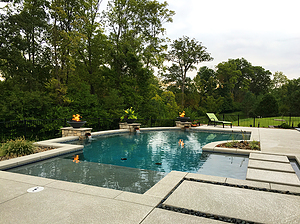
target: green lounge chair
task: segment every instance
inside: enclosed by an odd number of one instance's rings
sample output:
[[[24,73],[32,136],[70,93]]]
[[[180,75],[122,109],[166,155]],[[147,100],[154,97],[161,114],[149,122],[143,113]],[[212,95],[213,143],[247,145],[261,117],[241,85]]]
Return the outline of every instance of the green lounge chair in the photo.
[[[209,120],[208,125],[210,124],[214,124],[215,127],[217,124],[223,124],[223,128],[224,128],[224,124],[230,124],[230,125],[232,129],[232,122],[226,121],[219,121],[215,114],[213,113],[206,113],[207,116]]]

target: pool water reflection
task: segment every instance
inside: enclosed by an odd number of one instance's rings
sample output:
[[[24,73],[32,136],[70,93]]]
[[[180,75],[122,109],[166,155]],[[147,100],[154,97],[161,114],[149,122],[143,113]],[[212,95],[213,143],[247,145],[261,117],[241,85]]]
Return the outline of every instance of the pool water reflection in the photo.
[[[20,167],[8,171],[38,176],[98,186],[140,193],[144,193],[167,174],[173,170],[186,172],[207,174],[210,175],[245,179],[248,162],[248,158],[244,156],[225,154],[215,154],[202,152],[202,147],[207,144],[213,141],[229,140],[234,139],[243,139],[242,135],[222,134],[218,133],[200,132],[167,131],[143,132],[137,134],[128,134],[105,136],[99,137],[91,141],[79,142],[73,142],[73,144],[84,144],[85,146],[82,153],[72,154],[59,157]]]

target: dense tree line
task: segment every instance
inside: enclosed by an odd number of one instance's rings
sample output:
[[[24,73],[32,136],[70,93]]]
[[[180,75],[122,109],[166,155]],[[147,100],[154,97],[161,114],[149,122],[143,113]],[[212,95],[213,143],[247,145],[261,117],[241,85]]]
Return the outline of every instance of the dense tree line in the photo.
[[[169,43],[164,26],[165,23],[171,22],[175,12],[169,9],[167,2],[161,3],[156,0],[110,0],[104,12],[99,12],[100,0],[6,0],[7,6],[2,9],[0,16],[0,106],[0,120],[63,118],[79,113],[84,117],[96,117],[119,118],[125,108],[133,107],[141,118],[175,118],[179,111],[185,110],[188,116],[197,117],[209,112],[219,113],[241,111],[250,116],[264,116],[299,112],[300,106],[300,79],[289,80],[280,71],[273,74],[260,66],[254,66],[244,58],[233,59],[220,63],[213,69],[201,66],[193,80],[187,76],[187,72],[192,71],[199,62],[214,60],[200,41],[185,36]],[[165,61],[172,61],[170,66],[166,66]]]

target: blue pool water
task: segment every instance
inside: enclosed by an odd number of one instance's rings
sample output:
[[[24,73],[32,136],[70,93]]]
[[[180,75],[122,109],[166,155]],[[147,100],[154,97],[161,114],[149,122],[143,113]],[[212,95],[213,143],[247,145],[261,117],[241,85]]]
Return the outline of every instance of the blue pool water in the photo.
[[[149,132],[142,132],[138,134],[131,134],[111,135],[93,138],[93,140],[81,142],[74,142],[71,144],[84,144],[84,148],[82,152],[63,156],[16,168],[8,171],[38,176],[81,183],[134,192],[143,193],[150,188],[167,174],[173,170],[186,172],[197,173],[234,178],[245,179],[247,170],[248,158],[244,156],[225,154],[221,154],[202,152],[202,147],[207,144],[214,141],[229,140],[237,140],[245,138],[249,139],[249,135],[244,136],[230,133],[220,133],[176,131],[153,131]],[[79,162],[74,161],[74,157],[79,158]]]

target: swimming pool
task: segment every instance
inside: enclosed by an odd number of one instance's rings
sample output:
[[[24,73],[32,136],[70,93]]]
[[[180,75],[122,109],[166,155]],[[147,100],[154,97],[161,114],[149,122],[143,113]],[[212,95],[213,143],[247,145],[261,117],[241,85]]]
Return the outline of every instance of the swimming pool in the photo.
[[[224,133],[220,133],[185,131],[177,131],[158,131],[142,132],[138,134],[123,134],[94,137],[92,141],[74,142],[71,144],[84,144],[84,148],[82,152],[58,157],[16,168],[7,171],[81,183],[139,193],[144,193],[172,170],[195,173],[199,173],[211,175],[236,178],[245,180],[248,161],[248,157],[237,155],[202,152],[202,147],[211,142],[216,141],[249,138],[240,134]]]

